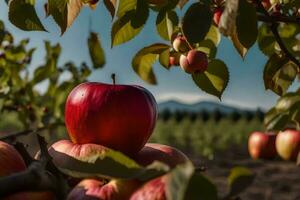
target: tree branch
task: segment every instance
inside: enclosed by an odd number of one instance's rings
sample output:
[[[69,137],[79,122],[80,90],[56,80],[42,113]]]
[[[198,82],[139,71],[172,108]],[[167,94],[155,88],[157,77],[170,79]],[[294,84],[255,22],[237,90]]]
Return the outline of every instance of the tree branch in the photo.
[[[41,191],[50,191],[56,195],[57,199],[65,199],[68,189],[66,181],[62,173],[59,172],[59,171],[51,161],[52,159],[49,154],[47,148],[47,144],[43,137],[39,135],[37,135],[41,151],[40,161],[33,161],[29,166],[27,170],[7,176],[0,178],[0,199],[16,193],[22,192]],[[20,150],[24,151],[24,145]]]
[[[271,24],[270,28],[280,48],[287,58],[293,62],[300,68],[300,61],[294,57],[290,51],[288,50],[281,37],[278,30],[279,23],[276,20],[277,18],[270,15],[267,11],[263,6],[260,0],[255,0],[258,6],[258,10],[259,8],[261,10],[265,20]],[[299,20],[297,17],[297,21],[299,24]]]
[[[62,123],[54,123],[56,124],[51,124],[47,126],[34,129],[31,129],[18,132],[14,133],[4,136],[0,137],[0,140],[13,140],[17,137],[30,134],[40,132],[46,130],[52,129],[57,127],[65,125]]]
[[[272,23],[274,21],[279,22],[290,23],[294,23],[300,25],[300,17],[295,17],[279,16],[272,16],[272,19],[274,20],[270,20],[270,18],[264,15],[262,15],[258,14],[258,20],[263,22]]]

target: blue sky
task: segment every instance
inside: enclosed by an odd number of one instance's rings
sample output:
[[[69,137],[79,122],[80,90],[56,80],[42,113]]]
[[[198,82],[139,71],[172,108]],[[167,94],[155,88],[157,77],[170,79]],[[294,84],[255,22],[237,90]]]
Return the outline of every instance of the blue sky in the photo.
[[[60,43],[63,48],[62,56],[59,63],[71,60],[78,64],[82,62],[90,63],[90,60],[86,43],[90,28],[94,31],[99,33],[103,48],[105,49],[107,63],[104,68],[93,72],[90,78],[91,81],[107,82],[111,82],[110,73],[117,73],[117,82],[120,84],[138,84],[143,86],[150,90],[155,96],[158,101],[162,101],[170,99],[175,99],[186,102],[191,102],[204,99],[217,101],[219,100],[201,91],[193,82],[190,76],[182,71],[180,68],[173,68],[169,71],[157,64],[153,66],[159,82],[157,86],[152,86],[145,83],[133,72],[131,65],[131,59],[138,50],[145,46],[158,42],[165,42],[156,34],[155,25],[155,14],[152,12],[147,24],[139,36],[128,43],[110,49],[110,41],[111,19],[102,2],[101,2],[96,10],[92,11],[88,8],[84,8],[80,15],[70,29],[61,37],[59,30],[51,18],[45,19],[42,7],[44,1],[38,1],[37,7],[38,13],[49,32],[26,32],[19,30],[11,25],[7,19],[7,7],[3,0],[0,3],[0,19],[5,21],[7,27],[15,36],[17,40],[24,38],[31,38],[31,47],[38,47],[33,60],[32,68],[41,63],[44,57],[43,40],[49,40],[53,43]],[[278,97],[269,91],[265,91],[262,76],[263,66],[266,61],[266,57],[262,55],[256,45],[251,49],[244,60],[239,56],[228,39],[223,38],[218,49],[217,58],[224,60],[228,67],[230,72],[230,81],[226,90],[223,95],[222,102],[239,106],[253,108],[268,108],[273,105]]]

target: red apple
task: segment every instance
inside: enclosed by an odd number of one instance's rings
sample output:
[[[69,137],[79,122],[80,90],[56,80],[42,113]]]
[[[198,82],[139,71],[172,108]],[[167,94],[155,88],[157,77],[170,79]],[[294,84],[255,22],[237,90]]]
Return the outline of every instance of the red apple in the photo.
[[[67,200],[91,200],[89,199],[98,200],[96,199],[103,200],[124,200],[129,199],[130,195],[142,184],[140,182],[133,180],[129,181],[121,180],[112,180],[106,184],[105,184],[101,181],[93,179],[86,179],[82,181],[68,194]]]
[[[172,53],[174,54],[170,55],[169,60],[169,64],[170,68],[172,66],[179,66],[180,65],[179,60],[180,62],[180,55],[182,54],[176,53]]]
[[[214,16],[213,17],[214,22],[218,27],[223,11],[223,9],[221,8],[217,8],[214,12]]]
[[[262,2],[261,2],[263,6],[266,10],[269,10],[271,8],[272,4],[271,5],[270,0],[262,0]]]
[[[114,85],[92,82],[87,82],[79,85],[72,90],[67,99],[65,110],[65,120],[67,129],[70,137],[73,142],[78,144],[93,143],[102,145],[122,152],[128,155],[134,155],[143,147],[151,135],[155,125],[157,117],[157,105],[155,100],[151,93],[144,88],[139,86],[127,85]]]
[[[277,154],[275,144],[276,139],[276,135],[272,133],[254,132],[250,135],[248,142],[248,148],[250,156],[254,159],[270,159],[276,157]]]
[[[281,158],[282,158],[285,160],[289,160],[294,161],[296,160],[300,150],[300,131],[290,129],[286,129],[288,130],[282,131],[277,135],[276,142],[276,147],[277,151]]]
[[[178,36],[174,39],[173,44],[173,49],[178,52],[183,53],[187,52],[187,50],[188,52],[190,48],[186,39],[184,36],[180,35],[181,36]]]
[[[2,176],[6,176],[23,171],[27,168],[23,159],[16,149],[12,146],[4,142],[0,141],[0,177]],[[2,200],[35,200],[39,199],[48,200],[54,199],[54,197],[52,193],[48,192],[24,192],[11,195],[10,195]]]
[[[166,175],[159,177],[152,180],[146,183],[140,188],[134,192],[130,198],[130,200],[167,200],[166,195],[166,187],[165,189],[167,179],[167,175]]]
[[[183,70],[188,73],[202,73],[207,69],[208,65],[208,60],[207,56],[204,52],[193,49],[188,52],[187,55],[182,54],[180,58],[180,65]]]
[[[139,152],[135,158],[136,161],[141,165],[146,166],[150,164],[155,161],[159,161],[164,163],[171,167],[172,168],[179,164],[185,163],[189,160],[187,156],[179,150],[173,147],[167,146],[167,145],[152,143],[147,143],[143,149]]]

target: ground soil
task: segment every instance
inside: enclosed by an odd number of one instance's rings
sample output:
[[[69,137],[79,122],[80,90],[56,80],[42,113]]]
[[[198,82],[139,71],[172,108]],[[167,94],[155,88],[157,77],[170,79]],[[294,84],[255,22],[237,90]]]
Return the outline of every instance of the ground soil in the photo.
[[[236,166],[242,166],[247,167],[255,173],[256,177],[252,185],[244,192],[239,196],[243,200],[300,200],[300,167],[292,162],[283,161],[279,158],[272,160],[261,160],[255,161],[250,158],[245,149],[243,150],[234,148],[229,151],[218,153],[214,160],[210,161],[203,159],[196,158],[194,159],[197,165],[204,166],[207,168],[205,172],[217,186],[220,194],[225,194],[228,189],[227,186],[227,177],[230,172],[230,169]]]

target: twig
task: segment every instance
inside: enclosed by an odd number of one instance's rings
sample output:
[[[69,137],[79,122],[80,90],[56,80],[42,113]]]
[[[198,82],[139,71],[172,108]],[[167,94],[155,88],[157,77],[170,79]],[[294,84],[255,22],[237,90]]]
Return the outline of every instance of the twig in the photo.
[[[43,137],[39,135],[37,135],[41,151],[41,156],[39,161],[33,161],[29,166],[27,170],[7,176],[0,178],[0,199],[1,199],[9,195],[21,192],[38,191],[50,191],[56,195],[57,199],[65,199],[68,189],[66,181],[63,176],[51,161],[52,159],[48,153],[47,144]],[[24,146],[18,145],[21,147],[22,151],[26,150]]]
[[[8,140],[13,139],[17,137],[30,134],[40,132],[44,130],[52,129],[58,127],[58,126],[62,126],[65,124],[61,123],[54,123],[56,124],[52,124],[48,126],[42,127],[39,128],[26,130],[14,133],[4,136],[0,137],[0,140]]]
[[[259,8],[264,16],[264,18],[270,23],[271,23],[270,29],[274,36],[280,48],[287,58],[293,62],[300,68],[300,61],[295,58],[287,48],[284,43],[279,33],[278,28],[279,24],[276,20],[276,18],[271,16],[263,6],[260,0],[255,0],[258,6],[258,10]]]
[[[23,143],[17,142],[14,146],[21,155],[25,162],[26,166],[28,166],[34,162],[35,161],[28,152],[25,147]]]
[[[270,18],[264,15],[258,15],[258,19],[259,21],[272,23],[274,21],[279,22],[290,23],[294,23],[300,25],[300,17],[295,17],[279,16],[272,16],[272,19],[274,20],[270,20]]]

